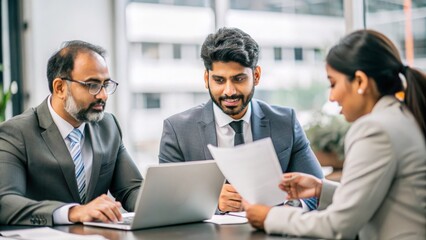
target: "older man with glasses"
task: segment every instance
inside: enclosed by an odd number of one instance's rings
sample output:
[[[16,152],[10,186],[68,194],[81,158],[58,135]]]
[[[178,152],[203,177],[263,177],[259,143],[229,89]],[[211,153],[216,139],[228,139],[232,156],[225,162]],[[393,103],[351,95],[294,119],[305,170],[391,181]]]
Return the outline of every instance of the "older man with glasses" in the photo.
[[[104,56],[105,52],[102,48],[83,41],[69,41],[61,49],[52,55],[48,62],[47,75],[51,95],[37,107],[29,110],[1,124],[0,131],[0,224],[17,225],[42,225],[67,224],[86,221],[116,222],[122,219],[120,207],[133,212],[142,177],[123,144],[121,131],[117,121],[113,115],[104,111],[108,96],[114,93],[119,83],[111,80]],[[109,190],[116,200],[114,200],[106,195]]]

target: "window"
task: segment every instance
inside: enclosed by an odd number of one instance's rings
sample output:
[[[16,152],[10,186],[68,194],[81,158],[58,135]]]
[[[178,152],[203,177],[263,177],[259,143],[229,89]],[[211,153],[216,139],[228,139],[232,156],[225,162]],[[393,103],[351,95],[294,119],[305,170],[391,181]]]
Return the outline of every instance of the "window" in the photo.
[[[195,62],[195,60],[198,64],[198,60],[200,59],[200,45],[194,44],[181,44],[181,59],[185,60],[187,62],[191,61]]]
[[[321,49],[317,48],[315,48],[314,51],[314,58],[316,62],[319,62],[324,61],[325,57],[324,53]]]
[[[161,107],[161,95],[158,93],[144,93],[144,108],[147,109],[157,109]]]
[[[296,61],[303,61],[303,49],[299,47],[295,48],[294,49],[294,56]]]
[[[164,4],[168,5],[185,6],[204,7],[209,7],[210,5],[210,0],[131,0],[131,2],[137,2],[155,4]]]
[[[196,44],[167,43],[142,42],[137,44],[130,44],[130,53],[133,54],[133,52],[137,53],[142,51],[142,58],[145,60],[169,60],[173,59],[178,60],[184,60],[187,62],[194,62],[199,60],[199,56],[200,46]]]
[[[160,56],[159,51],[159,44],[157,43],[151,43],[143,42],[142,45],[142,57],[145,59],[155,59],[155,60],[159,59]]]
[[[303,0],[305,1],[297,0],[243,0],[230,0],[230,9],[247,10],[278,12],[296,14],[320,15],[327,16],[332,16],[343,17],[343,0]]]
[[[274,47],[274,60],[277,61],[281,61],[282,59],[282,48],[280,47]]]
[[[173,44],[173,59],[181,59],[182,57],[182,48],[181,46],[183,45],[179,44]]]
[[[401,54],[401,58],[408,64],[417,67],[422,67],[426,70],[425,66],[426,58],[426,1],[422,0],[400,1],[381,1],[367,0],[366,2],[365,11],[366,27],[381,32],[390,38],[395,43]],[[403,5],[411,1],[411,7]]]
[[[133,93],[133,99],[132,104],[134,109],[157,109],[161,108],[161,94],[159,93]]]

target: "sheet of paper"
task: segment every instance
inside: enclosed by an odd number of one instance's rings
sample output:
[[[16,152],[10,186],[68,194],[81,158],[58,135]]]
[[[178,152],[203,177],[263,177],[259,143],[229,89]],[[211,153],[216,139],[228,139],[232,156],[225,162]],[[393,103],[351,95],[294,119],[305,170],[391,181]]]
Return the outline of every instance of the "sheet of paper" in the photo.
[[[271,140],[270,138],[266,138],[254,142],[236,146],[232,148],[219,148],[212,145],[207,145],[218,166],[230,184],[234,186],[241,196],[250,203],[254,204],[277,205],[284,201],[287,194],[278,188],[282,175],[282,171]]]
[[[3,231],[0,232],[2,236],[3,236],[7,239],[13,239],[34,240],[59,240],[57,239],[64,240],[107,240],[103,236],[97,235],[82,235],[67,233],[47,227],[42,227],[40,228],[33,228],[17,230]]]
[[[224,215],[213,215],[211,219],[205,220],[203,221],[206,222],[212,223],[220,225],[239,224],[243,224],[248,222],[247,218],[244,217],[231,215],[226,214]]]
[[[245,219],[246,215],[246,212],[244,211],[240,211],[242,212],[230,212],[226,214],[228,215],[240,217],[244,217]]]

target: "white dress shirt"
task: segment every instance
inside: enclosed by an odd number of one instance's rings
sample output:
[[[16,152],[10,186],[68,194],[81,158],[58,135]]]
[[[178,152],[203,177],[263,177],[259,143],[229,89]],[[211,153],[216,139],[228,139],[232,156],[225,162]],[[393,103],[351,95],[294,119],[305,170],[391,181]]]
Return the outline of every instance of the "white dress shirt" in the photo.
[[[81,151],[84,167],[86,182],[86,192],[90,182],[92,165],[93,161],[93,153],[91,147],[90,141],[85,141],[85,134],[84,130],[86,123],[82,123],[78,128],[83,135],[81,146],[82,146],[82,151]],[[67,138],[69,134],[74,128],[74,127],[56,113],[51,104],[51,96],[49,96],[48,101],[48,108],[53,120],[57,127],[63,139],[66,144],[69,151],[70,151],[70,140]],[[53,213],[53,220],[55,224],[71,224],[68,217],[69,208],[73,206],[78,205],[78,203],[71,203],[57,209]]]
[[[218,147],[234,147],[234,139],[235,133],[229,124],[233,121],[237,121],[226,114],[213,102],[213,108],[215,121],[215,125],[217,136]],[[253,138],[251,128],[251,124],[250,119],[252,110],[251,109],[251,103],[249,103],[247,111],[243,117],[237,120],[243,120],[243,134],[245,143],[253,142]]]

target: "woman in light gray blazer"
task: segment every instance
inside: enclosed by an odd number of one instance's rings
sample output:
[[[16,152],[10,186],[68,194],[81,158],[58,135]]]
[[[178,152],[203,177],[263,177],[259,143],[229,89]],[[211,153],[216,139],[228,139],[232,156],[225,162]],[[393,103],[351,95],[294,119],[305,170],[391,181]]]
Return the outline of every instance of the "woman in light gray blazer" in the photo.
[[[298,198],[319,197],[318,211],[303,213],[301,209],[285,207],[273,207],[244,203],[248,219],[253,226],[272,234],[283,234],[318,237],[330,239],[352,239],[357,236],[361,239],[417,239],[422,240],[426,239],[426,146],[425,139],[426,125],[424,116],[426,112],[426,78],[424,73],[403,64],[395,47],[389,39],[380,33],[370,30],[361,30],[349,34],[330,50],[326,60],[326,68],[331,89],[330,100],[338,102],[342,113],[348,121],[353,123],[345,138],[345,160],[341,183],[337,184],[302,173],[285,173],[279,187],[288,193],[288,199]],[[395,94],[403,90],[405,95],[404,102],[395,98]]]

